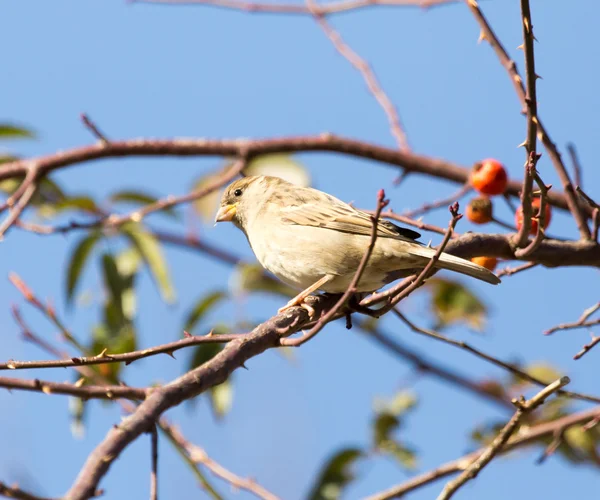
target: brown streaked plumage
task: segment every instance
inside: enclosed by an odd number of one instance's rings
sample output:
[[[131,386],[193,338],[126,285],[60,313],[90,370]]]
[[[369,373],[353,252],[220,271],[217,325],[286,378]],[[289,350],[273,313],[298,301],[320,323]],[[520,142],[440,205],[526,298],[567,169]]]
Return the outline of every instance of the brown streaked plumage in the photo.
[[[331,195],[315,189],[296,186],[276,177],[256,176],[243,178],[232,183],[223,194],[216,221],[231,221],[243,231],[261,265],[284,282],[298,289],[315,291],[314,285],[318,282],[318,289],[332,293],[342,293],[347,289],[368,246],[372,229],[371,215],[354,208]],[[358,292],[372,292],[391,282],[425,267],[436,251],[416,241],[420,233],[397,226],[386,220],[379,220],[377,228],[377,239],[367,267],[358,285]],[[435,267],[461,273],[494,284],[501,282],[492,272],[471,262],[443,252]]]

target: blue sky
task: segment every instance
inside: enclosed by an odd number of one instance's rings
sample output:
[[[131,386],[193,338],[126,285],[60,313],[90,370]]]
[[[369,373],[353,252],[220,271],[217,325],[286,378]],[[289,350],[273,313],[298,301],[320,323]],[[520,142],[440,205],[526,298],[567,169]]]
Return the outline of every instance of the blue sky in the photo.
[[[14,121],[36,129],[38,140],[4,144],[21,155],[42,155],[93,141],[77,117],[87,111],[109,137],[264,137],[329,132],[394,146],[386,118],[356,72],[336,51],[310,18],[242,13],[211,8],[129,4],[125,2],[1,1],[4,78],[0,79],[0,121]],[[369,444],[373,399],[410,386],[419,396],[418,408],[407,419],[398,436],[417,449],[422,472],[469,450],[468,432],[476,422],[507,416],[497,408],[424,376],[416,376],[406,364],[342,325],[332,325],[297,352],[293,362],[272,351],[249,362],[247,371],[234,374],[235,398],[232,412],[216,424],[205,401],[168,412],[189,439],[206,448],[209,455],[240,475],[251,476],[286,499],[303,498],[324,459],[340,447]],[[479,31],[466,6],[460,4],[424,11],[414,8],[377,8],[333,17],[332,22],[352,47],[371,62],[384,88],[398,107],[414,151],[468,165],[486,156],[503,160],[512,177],[520,177],[525,153],[516,147],[524,138],[525,122],[511,84],[487,44],[476,44]],[[550,361],[572,377],[572,389],[596,393],[596,351],[574,363],[572,356],[589,338],[585,331],[543,337],[540,332],[557,323],[576,319],[583,309],[597,301],[597,272],[586,269],[538,269],[506,279],[499,288],[471,283],[491,310],[487,333],[478,336],[461,327],[448,332],[504,359]],[[532,1],[536,43],[539,112],[561,150],[569,140],[576,143],[584,169],[584,181],[592,195],[600,180],[595,157],[598,65],[593,64],[599,6],[595,1],[546,2]],[[0,481],[21,481],[49,496],[66,492],[87,455],[121,415],[118,407],[92,403],[83,440],[70,435],[67,398],[1,391],[0,404]],[[0,270],[0,350],[2,358],[37,359],[45,355],[21,341],[7,307],[23,301],[5,278],[10,270],[19,273],[41,297],[52,298],[74,332],[84,340],[98,319],[98,306],[80,307],[67,312],[62,299],[64,265],[78,235],[39,237],[14,230],[2,244]],[[450,193],[456,186],[415,176],[394,190],[395,169],[332,154],[303,154],[296,157],[310,170],[315,186],[362,207],[373,208],[377,190],[383,187],[397,212]],[[139,284],[138,345],[149,346],[180,338],[184,314],[207,289],[228,286],[231,268],[195,254],[170,248],[165,251],[180,301],[172,307],[164,305],[146,273]],[[160,159],[107,160],[65,169],[54,177],[70,190],[101,197],[120,187],[137,187],[162,196],[186,192],[197,177],[220,164],[219,159]],[[566,495],[592,499],[598,473],[587,467],[574,468],[554,457],[542,467],[534,465],[535,454],[523,454],[496,461],[461,492],[462,498],[505,499],[509,493],[560,500]],[[124,452],[101,485],[110,499],[148,498],[149,439],[141,438]],[[501,372],[455,349],[415,336],[391,317],[382,322],[390,333],[439,362],[477,378],[500,376]],[[159,486],[162,498],[195,498],[200,494],[192,476],[165,441],[161,441]],[[519,3],[490,0],[481,5],[498,35],[522,68]],[[388,459],[376,459],[358,467],[359,480],[348,489],[346,498],[359,498],[409,477]],[[167,381],[184,372],[189,355],[182,351],[176,361],[164,356],[128,366],[125,379],[134,386]],[[266,319],[281,306],[282,298],[259,296],[217,308],[205,325],[239,314],[252,320]],[[223,226],[201,226],[203,238],[253,259],[242,233]],[[430,324],[422,300],[415,298],[404,303],[403,310],[422,325]],[[25,307],[26,318],[39,334],[54,340],[57,332],[33,311]],[[566,215],[554,213],[551,232],[575,238],[575,225]],[[100,280],[95,263],[86,270],[81,289],[99,297]],[[561,185],[545,155],[537,166],[546,183]],[[19,373],[23,376],[67,380],[69,371]],[[442,488],[440,482],[412,494],[416,500],[433,498]],[[449,216],[443,209],[426,217],[429,222],[445,225]],[[247,498],[214,481],[226,497]],[[476,229],[462,220],[459,230]]]

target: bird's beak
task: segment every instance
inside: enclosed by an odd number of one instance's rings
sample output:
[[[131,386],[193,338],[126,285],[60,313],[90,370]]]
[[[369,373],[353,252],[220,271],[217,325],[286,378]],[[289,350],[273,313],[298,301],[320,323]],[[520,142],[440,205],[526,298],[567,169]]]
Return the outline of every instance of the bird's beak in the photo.
[[[215,218],[215,223],[227,221],[231,221],[234,217],[236,215],[238,203],[234,203],[229,205],[221,206],[218,211]]]

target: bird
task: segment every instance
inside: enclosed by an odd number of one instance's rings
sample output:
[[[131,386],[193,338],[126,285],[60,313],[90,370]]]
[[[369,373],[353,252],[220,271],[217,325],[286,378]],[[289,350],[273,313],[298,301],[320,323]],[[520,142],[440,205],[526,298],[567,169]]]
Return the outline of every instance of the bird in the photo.
[[[295,306],[305,307],[311,313],[311,307],[305,304],[305,299],[318,290],[331,294],[342,294],[347,290],[370,243],[373,229],[373,217],[368,213],[359,210],[329,194],[314,188],[295,185],[278,177],[262,175],[244,177],[231,183],[224,191],[214,222],[231,222],[244,233],[257,259],[263,267],[283,282],[301,292],[280,309],[279,314]],[[425,267],[437,251],[416,240],[421,236],[418,232],[397,225],[380,218],[377,222],[377,238],[366,267],[355,289],[357,293],[373,292],[398,279],[417,273]],[[435,264],[435,268],[453,271],[493,284],[500,284],[500,279],[489,270],[472,262],[443,252]]]

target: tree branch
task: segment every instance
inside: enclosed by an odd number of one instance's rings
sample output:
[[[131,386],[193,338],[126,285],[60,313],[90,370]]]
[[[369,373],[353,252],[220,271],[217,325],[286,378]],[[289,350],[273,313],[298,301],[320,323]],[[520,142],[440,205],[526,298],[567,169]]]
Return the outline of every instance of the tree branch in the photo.
[[[124,386],[88,386],[69,383],[60,383],[40,380],[36,379],[32,380],[26,380],[4,377],[0,377],[0,387],[8,389],[15,389],[34,392],[41,392],[47,394],[54,394],[69,395],[79,397],[83,399],[105,399],[110,400],[121,398],[135,400],[144,400],[149,390]]]
[[[449,500],[454,494],[460,488],[470,480],[474,479],[479,473],[504,447],[509,439],[517,429],[524,417],[540,405],[551,395],[570,382],[569,377],[562,377],[549,385],[529,400],[525,401],[522,396],[520,400],[513,401],[517,409],[514,415],[489,446],[464,471],[459,477],[447,483],[437,500]]]
[[[524,429],[504,446],[500,453],[504,454],[515,449],[531,444],[543,438],[554,435],[576,425],[592,421],[600,416],[600,405],[591,409],[573,414],[548,422]],[[386,500],[399,497],[433,482],[437,480],[461,471],[481,455],[484,449],[480,449],[443,465],[435,469],[419,475],[403,483],[371,496],[367,500]]]
[[[98,159],[135,156],[175,156],[179,157],[200,156],[240,156],[246,153],[249,159],[257,155],[281,152],[333,152],[371,160],[398,167],[410,172],[419,173],[462,184],[468,181],[470,169],[441,159],[429,157],[326,133],[316,136],[297,136],[268,139],[227,139],[221,140],[199,139],[135,139],[123,141],[112,141],[108,144],[95,144],[71,149],[30,160],[18,160],[0,165],[0,180],[26,175],[30,164],[34,161],[39,176],[46,175],[56,170]],[[550,192],[548,198],[550,204],[561,209],[568,209],[567,200],[564,193]],[[518,197],[522,185],[515,180],[509,181],[506,192],[513,197]],[[593,210],[590,207],[587,212],[590,217]]]
[[[252,2],[241,0],[132,0],[136,3],[179,5],[200,5],[254,13],[309,15],[313,14],[309,8],[301,4],[269,3]],[[330,2],[317,6],[316,11],[319,15],[327,15],[347,12],[377,6],[386,6],[408,7],[408,6],[425,8],[458,2],[458,0],[339,0]]]
[[[551,139],[538,114],[537,116],[537,134],[558,174],[564,189],[564,200],[572,214],[583,239],[589,239],[590,235],[585,213],[590,216],[592,211],[587,211],[578,203],[568,174],[558,149]],[[522,107],[527,109],[527,96],[522,79],[517,69],[516,63],[512,60],[494,32],[480,9],[476,0],[466,0],[467,5],[481,28],[481,37],[490,43],[501,64],[506,70],[513,85]],[[531,41],[533,41],[533,34],[531,30],[531,15],[527,12],[528,23]],[[554,205],[553,201],[549,202]]]

